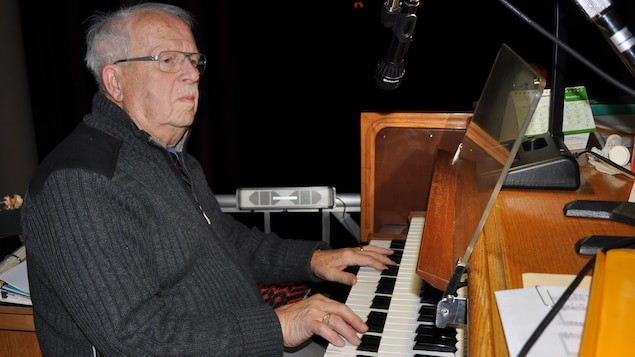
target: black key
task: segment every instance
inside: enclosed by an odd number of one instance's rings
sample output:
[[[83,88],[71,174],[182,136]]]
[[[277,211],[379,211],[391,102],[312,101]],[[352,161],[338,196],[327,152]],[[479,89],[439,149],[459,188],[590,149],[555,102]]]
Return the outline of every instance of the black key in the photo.
[[[377,352],[380,344],[381,336],[367,335],[363,335],[361,338],[361,342],[359,346],[358,345],[357,350],[373,352]]]
[[[391,300],[391,296],[386,296],[378,295],[373,298],[373,300],[371,306],[371,308],[386,310],[388,310],[390,305]]]
[[[454,345],[450,346],[441,344],[434,343],[420,342],[416,342],[413,348],[415,350],[433,351],[442,352],[451,352],[453,353],[457,351],[456,347]]]
[[[418,322],[430,324],[435,324],[436,322],[436,315],[432,315],[420,314],[417,320]]]
[[[456,344],[457,340],[455,339],[443,336],[433,336],[420,335],[416,336],[415,341],[419,343],[436,344],[440,345],[453,346]]]
[[[398,250],[388,257],[396,263],[399,264],[401,261],[403,255],[403,251],[398,251]]]
[[[421,297],[422,295],[421,302],[424,303],[430,303],[435,305],[436,306],[437,304],[443,297],[444,292],[433,287],[434,286],[428,285],[427,284],[422,288]]]
[[[456,336],[456,332],[454,333],[439,331],[429,331],[423,330],[415,336],[414,341],[424,343],[436,343],[441,344],[450,345],[454,346],[457,342]],[[437,330],[442,330],[441,328]]]
[[[383,331],[387,316],[387,313],[375,311],[371,311],[368,316],[366,323],[369,327],[368,332],[375,332],[380,333]]]
[[[388,266],[388,269],[382,271],[381,274],[383,276],[389,276],[396,277],[398,273],[399,269],[399,266]]]
[[[396,282],[396,278],[382,277],[379,281],[375,292],[378,293],[386,294],[390,294],[394,291],[394,287]]]
[[[419,310],[419,314],[422,314],[436,316],[436,311],[437,307],[434,305],[424,305],[426,304],[422,305],[421,306]]]
[[[444,328],[440,328],[433,326],[419,325],[416,330],[417,336],[421,335],[424,336],[435,336],[439,338],[451,338],[455,339],[457,332],[455,328],[448,327]]]
[[[405,240],[398,240],[394,239],[396,240],[392,240],[390,245],[390,249],[394,250],[397,249],[403,250],[405,246]]]

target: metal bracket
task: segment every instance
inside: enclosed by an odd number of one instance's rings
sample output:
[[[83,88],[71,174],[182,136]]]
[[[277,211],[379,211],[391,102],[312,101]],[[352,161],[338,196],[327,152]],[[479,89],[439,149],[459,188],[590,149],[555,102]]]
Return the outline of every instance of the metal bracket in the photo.
[[[459,261],[448,284],[444,293],[444,297],[437,303],[436,318],[435,324],[439,328],[444,328],[449,325],[467,325],[467,306],[468,302],[467,298],[459,297],[459,289],[467,280],[467,266],[460,261]]]
[[[436,315],[436,319],[435,323],[438,328],[444,328],[450,325],[467,325],[467,310],[468,300],[465,298],[460,298],[450,295],[445,298],[441,299],[437,305]]]

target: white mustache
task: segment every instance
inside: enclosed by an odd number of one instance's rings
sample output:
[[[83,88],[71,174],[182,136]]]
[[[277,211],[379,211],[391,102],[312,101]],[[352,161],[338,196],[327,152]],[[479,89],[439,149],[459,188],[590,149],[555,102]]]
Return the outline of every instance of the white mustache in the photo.
[[[178,93],[177,97],[190,96],[192,96],[197,97],[198,91],[196,86],[194,86],[190,85],[190,86],[185,87]]]

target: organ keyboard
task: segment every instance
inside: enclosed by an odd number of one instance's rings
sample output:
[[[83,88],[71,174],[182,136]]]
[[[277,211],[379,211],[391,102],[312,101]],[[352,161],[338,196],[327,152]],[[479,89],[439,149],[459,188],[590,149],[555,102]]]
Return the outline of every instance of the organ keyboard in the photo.
[[[328,345],[324,356],[465,356],[467,338],[463,335],[466,329],[449,327],[442,329],[436,327],[435,322],[437,302],[441,299],[443,292],[425,283],[416,273],[417,264],[425,217],[418,216],[411,219],[406,240],[371,240],[370,244],[391,248],[396,252],[391,258],[398,263],[397,268],[379,272],[369,267],[360,267],[357,274],[358,282],[351,289],[345,303],[356,313],[367,320],[369,331],[361,336],[362,343],[359,347],[348,344],[343,347]]]

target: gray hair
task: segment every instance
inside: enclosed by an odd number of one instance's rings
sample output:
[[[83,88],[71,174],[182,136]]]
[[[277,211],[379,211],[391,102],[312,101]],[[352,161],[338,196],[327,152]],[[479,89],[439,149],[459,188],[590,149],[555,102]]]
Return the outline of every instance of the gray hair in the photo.
[[[86,36],[87,51],[85,57],[85,62],[87,67],[94,77],[101,91],[106,91],[101,78],[101,70],[105,65],[113,63],[114,61],[128,57],[130,45],[130,34],[126,31],[126,26],[129,22],[131,17],[139,13],[148,11],[163,12],[179,17],[192,29],[195,22],[193,16],[187,11],[177,6],[166,4],[152,2],[148,2],[128,7],[124,6],[113,12],[97,12],[88,18],[89,25]]]

